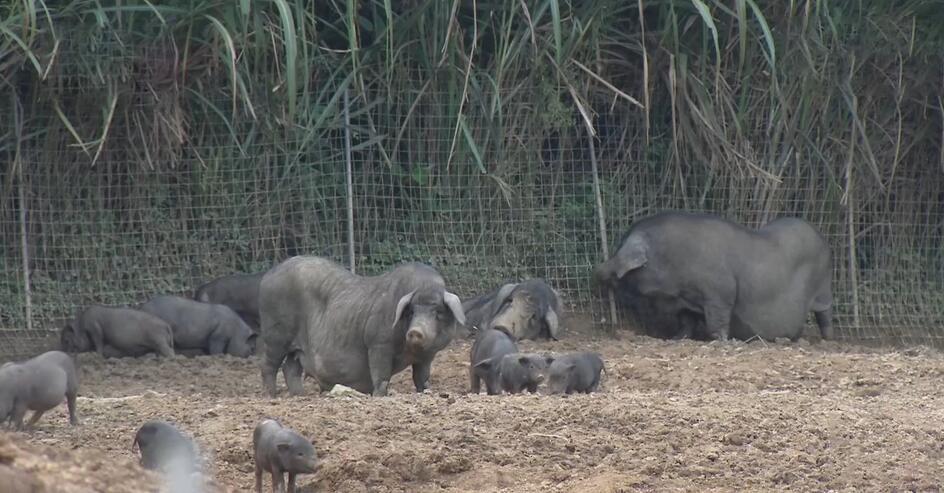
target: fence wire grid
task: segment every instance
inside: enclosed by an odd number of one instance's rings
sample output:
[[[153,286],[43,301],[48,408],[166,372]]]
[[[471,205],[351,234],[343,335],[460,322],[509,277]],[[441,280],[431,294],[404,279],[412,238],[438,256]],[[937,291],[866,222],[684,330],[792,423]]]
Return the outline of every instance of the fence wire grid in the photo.
[[[944,208],[939,171],[927,166],[903,166],[879,198],[871,186],[840,188],[835,169],[803,165],[808,155],[778,164],[776,180],[734,168],[674,164],[667,158],[671,128],[652,127],[647,136],[638,109],[608,99],[596,106],[593,143],[577,113],[556,120],[533,117],[549,108],[540,86],[502,95],[503,101],[529,100],[508,112],[472,111],[457,117],[453,94],[417,89],[394,100],[351,90],[348,107],[336,86],[319,88],[307,104],[331,115],[322,122],[303,121],[267,130],[241,107],[232,118],[229,98],[206,100],[184,90],[129,85],[126,89],[74,79],[74,86],[57,89],[61,111],[73,122],[98,118],[99,109],[82,106],[97,93],[117,99],[107,138],[82,145],[51,104],[22,91],[4,134],[10,137],[0,207],[3,256],[0,289],[0,358],[25,357],[52,346],[63,323],[88,304],[137,305],[158,294],[187,294],[201,283],[224,274],[262,271],[295,254],[323,255],[347,265],[351,246],[358,274],[376,274],[402,261],[425,261],[441,271],[452,289],[465,299],[509,281],[542,276],[560,291],[568,311],[604,330],[612,324],[608,303],[590,284],[590,269],[604,258],[593,172],[595,156],[609,252],[613,252],[634,219],[667,209],[713,212],[754,228],[781,216],[799,216],[813,223],[830,241],[834,264],[835,323],[839,337],[846,340],[938,345],[944,337],[944,253]],[[348,191],[346,132],[350,128],[351,195]],[[353,241],[348,237],[348,199],[353,205]],[[257,116],[269,110],[260,103]]]

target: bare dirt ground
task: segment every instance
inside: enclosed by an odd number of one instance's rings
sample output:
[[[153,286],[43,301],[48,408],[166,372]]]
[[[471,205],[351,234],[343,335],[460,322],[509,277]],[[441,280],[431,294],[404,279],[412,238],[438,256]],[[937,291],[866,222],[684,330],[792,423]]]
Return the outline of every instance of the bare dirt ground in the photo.
[[[68,459],[84,466],[112,488],[89,487],[85,491],[151,491],[131,481],[142,480],[130,449],[135,430],[147,419],[170,419],[194,436],[207,454],[211,472],[222,491],[250,491],[254,482],[250,451],[252,427],[263,417],[276,418],[314,440],[324,468],[315,475],[300,477],[301,491],[378,492],[496,491],[561,492],[786,490],[807,491],[939,491],[944,481],[944,399],[940,393],[944,362],[941,352],[925,349],[879,350],[834,343],[806,344],[664,342],[623,332],[618,337],[573,335],[559,342],[522,343],[523,349],[558,352],[589,349],[601,352],[607,363],[607,376],[600,394],[559,397],[541,395],[467,396],[468,341],[457,341],[435,360],[429,394],[412,394],[409,369],[395,377],[392,397],[333,397],[317,393],[314,381],[306,381],[307,396],[270,399],[262,394],[257,362],[226,357],[102,360],[91,354],[81,355],[80,427],[68,427],[64,408],[47,413],[35,431],[12,435],[20,446],[70,451]]]

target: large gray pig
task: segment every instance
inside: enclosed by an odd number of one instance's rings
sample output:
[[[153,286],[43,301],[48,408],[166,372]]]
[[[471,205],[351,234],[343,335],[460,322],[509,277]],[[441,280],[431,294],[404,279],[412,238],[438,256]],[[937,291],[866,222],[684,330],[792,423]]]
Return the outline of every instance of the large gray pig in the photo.
[[[391,376],[412,365],[413,382],[418,393],[426,388],[433,359],[452,339],[456,323],[465,324],[465,319],[459,298],[446,290],[443,278],[431,267],[417,263],[403,264],[382,275],[371,277],[356,276],[332,261],[317,257],[302,256],[289,259],[268,272],[260,283],[260,318],[265,350],[262,372],[263,386],[272,397],[276,394],[276,375],[288,355],[301,364],[286,365],[283,371],[290,394],[302,393],[302,372],[315,378],[323,391],[340,384],[377,396],[385,396]]]
[[[67,323],[60,334],[62,349],[67,352],[75,353],[95,350],[103,357],[115,354],[136,357],[152,352],[164,357],[174,357],[173,334],[170,325],[161,319],[148,313],[127,308],[108,307],[95,305],[83,310],[74,320]],[[110,347],[114,350],[106,352],[106,347]]]
[[[76,401],[79,384],[78,375],[72,357],[60,351],[49,351],[26,361],[18,363],[7,363],[0,367],[0,425],[10,419],[18,430],[23,427],[22,421],[28,409],[34,412],[27,426],[32,427],[45,412],[59,405],[65,400],[68,408],[70,425],[79,425],[76,413]]]
[[[489,328],[504,331],[517,340],[542,338],[557,340],[560,334],[560,326],[561,302],[555,290],[542,279],[531,279],[518,283],[508,283],[489,293],[464,301],[463,308],[468,318],[468,327]]]
[[[173,330],[174,345],[179,349],[200,349],[211,355],[226,354],[238,357],[248,357],[252,352],[256,336],[245,322],[231,309],[224,305],[203,303],[176,296],[163,295],[153,298],[138,309],[156,316],[167,322]]]
[[[222,304],[228,306],[238,314],[254,331],[258,331],[259,325],[259,308],[258,304],[259,284],[265,272],[251,274],[234,274],[221,277],[200,286],[195,290],[194,299],[204,303]]]
[[[679,212],[662,212],[635,222],[616,254],[595,269],[594,278],[627,296],[647,298],[664,315],[685,316],[679,322],[683,329],[699,325],[691,320],[692,313],[704,321],[705,330],[712,338],[725,340],[730,336],[745,340],[757,336],[767,340],[784,337],[795,340],[802,334],[809,312],[813,311],[823,337],[830,340],[833,336],[832,324],[831,259],[829,248],[823,237],[809,224],[797,218],[778,219],[757,230],[751,230],[725,219],[711,215]]]

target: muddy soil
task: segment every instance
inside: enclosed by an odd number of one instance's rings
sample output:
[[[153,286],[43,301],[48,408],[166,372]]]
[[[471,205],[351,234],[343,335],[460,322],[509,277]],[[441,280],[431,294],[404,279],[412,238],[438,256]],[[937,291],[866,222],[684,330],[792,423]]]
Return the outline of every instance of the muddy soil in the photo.
[[[93,448],[73,450],[63,446],[46,446],[28,443],[23,437],[0,432],[0,491],[7,493],[72,493],[111,492],[118,493],[159,492],[162,488],[161,479],[153,473],[141,470],[132,458],[116,458],[104,456]]]
[[[544,395],[492,396],[467,394],[469,341],[457,341],[435,360],[429,394],[413,394],[409,369],[395,377],[392,397],[376,398],[319,394],[313,381],[306,381],[307,396],[270,398],[262,395],[257,361],[226,357],[102,360],[91,354],[81,355],[80,427],[68,427],[64,407],[47,413],[34,431],[12,435],[22,446],[69,451],[81,460],[108,464],[113,488],[90,491],[136,491],[129,481],[140,479],[130,447],[136,428],[155,417],[175,422],[196,438],[207,458],[210,472],[222,491],[250,491],[254,481],[250,450],[252,429],[259,419],[272,416],[314,440],[324,467],[315,475],[300,477],[301,491],[375,492],[502,491],[528,492],[707,491],[755,490],[800,491],[939,491],[944,481],[944,402],[941,391],[944,363],[941,353],[926,349],[881,350],[834,343],[712,343],[662,341],[621,332],[619,337],[577,335],[558,342],[522,343],[523,349],[545,351],[596,350],[604,356],[608,371],[599,394],[558,397]]]

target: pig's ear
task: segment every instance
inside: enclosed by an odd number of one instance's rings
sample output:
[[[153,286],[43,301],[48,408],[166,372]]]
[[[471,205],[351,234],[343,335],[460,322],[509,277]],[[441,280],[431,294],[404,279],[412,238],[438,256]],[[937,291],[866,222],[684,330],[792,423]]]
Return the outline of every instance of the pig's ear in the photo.
[[[277,448],[280,452],[284,452],[289,450],[290,446],[290,444],[286,442],[282,442],[277,444]]]
[[[403,296],[398,302],[395,313],[395,318],[393,323],[393,327],[396,327],[406,309],[410,304],[417,290],[414,290],[409,293]]]
[[[452,313],[454,318],[459,324],[464,326],[466,324],[466,320],[461,301],[457,295],[447,291],[448,292],[444,292],[444,301],[445,303]]]
[[[523,366],[525,366],[529,364],[530,360],[528,356],[520,356],[518,359],[519,364]]]

